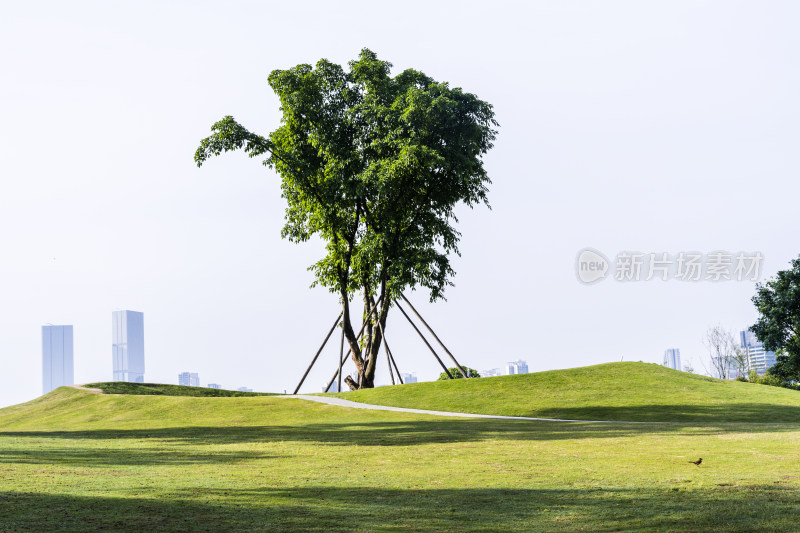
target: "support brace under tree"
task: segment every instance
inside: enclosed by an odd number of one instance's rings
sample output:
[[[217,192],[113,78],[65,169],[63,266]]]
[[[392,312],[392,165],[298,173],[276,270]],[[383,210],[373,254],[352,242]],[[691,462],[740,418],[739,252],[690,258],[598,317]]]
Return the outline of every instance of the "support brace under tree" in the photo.
[[[401,293],[402,298],[449,356],[460,372],[465,378],[469,378],[468,374],[443,343],[430,326],[406,297]],[[424,335],[402,307],[399,302],[395,300],[395,304],[423,341],[450,379],[454,378]],[[343,313],[340,313],[302,377],[293,394],[297,394],[332,334],[343,318]],[[382,337],[382,341],[387,357],[387,363],[392,381],[395,385],[392,364],[402,385],[404,383],[393,355],[389,348],[383,327],[379,320],[375,320]],[[344,334],[342,334],[337,369],[325,388],[326,393],[339,377],[339,391],[341,391],[341,379],[344,361],[352,353],[351,349],[344,355]],[[357,336],[360,341],[366,327],[373,319],[373,315],[378,308],[378,303],[374,302]]]

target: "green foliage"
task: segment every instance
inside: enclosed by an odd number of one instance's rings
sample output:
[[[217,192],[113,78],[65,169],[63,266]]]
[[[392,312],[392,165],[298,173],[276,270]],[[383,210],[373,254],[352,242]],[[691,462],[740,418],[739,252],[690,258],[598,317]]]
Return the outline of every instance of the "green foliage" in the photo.
[[[287,208],[283,237],[301,243],[316,234],[326,242],[328,254],[312,267],[318,283],[339,294],[343,283],[350,292],[363,289],[364,278],[372,286],[384,280],[393,296],[405,287],[423,286],[431,291],[432,299],[440,298],[453,273],[447,253],[458,252],[454,208],[459,203],[488,205],[487,186],[490,182],[480,158],[492,147],[496,124],[491,105],[470,94],[411,69],[390,77],[390,63],[378,59],[374,52],[364,48],[357,60],[349,62],[349,71],[324,59],[314,67],[305,64],[271,73],[268,82],[280,99],[281,126],[266,137],[251,133],[229,116],[212,126],[213,135],[203,140],[194,157],[199,166],[220,152],[241,149],[251,157],[267,154],[264,164],[278,171]]]
[[[462,367],[467,374],[471,378],[477,378],[481,377],[479,373],[475,369],[462,365]],[[463,379],[463,376],[457,367],[452,367],[448,369],[453,379]],[[451,379],[446,372],[442,372],[437,380],[447,380]]]
[[[326,255],[311,266],[316,282],[341,298],[344,312],[344,330],[363,384],[371,386],[381,334],[369,328],[361,347],[351,327],[348,302],[359,292],[364,298],[364,316],[377,296],[378,319],[384,326],[388,309],[403,289],[419,287],[429,290],[431,301],[441,298],[454,273],[449,255],[459,253],[455,209],[461,202],[470,207],[487,202],[489,180],[481,158],[491,148],[497,132],[492,106],[473,95],[410,69],[390,77],[391,64],[378,58],[374,52],[363,48],[359,58],[349,63],[349,71],[322,58],[314,67],[304,64],[270,73],[269,84],[280,99],[281,125],[266,137],[250,132],[228,115],[212,126],[212,135],[202,141],[194,156],[198,166],[225,151],[242,150],[250,157],[265,156],[262,162],[280,174],[282,194],[287,204],[282,237],[301,243],[316,235],[326,244]]]
[[[776,364],[770,369],[770,373],[787,382],[800,381],[800,308],[800,257],[791,261],[792,268],[778,272],[776,276],[764,283],[756,284],[756,294],[752,299],[760,315],[756,323],[750,328],[764,345],[765,349],[776,352]]]
[[[203,397],[237,397],[270,395],[272,393],[264,393],[235,391],[220,389],[163,384],[120,382],[103,382],[85,385],[86,388],[99,389],[108,394],[139,395],[180,396]]]
[[[758,375],[755,371],[751,371],[749,375],[749,381],[755,383],[766,385],[791,389],[796,390],[800,390],[800,385],[796,382],[788,380],[781,374],[777,364],[768,369],[766,375]]]
[[[755,383],[772,386],[778,387],[791,388],[795,388],[788,382],[787,382],[779,376],[774,374],[767,373],[766,375],[758,375],[751,377],[750,382]]]

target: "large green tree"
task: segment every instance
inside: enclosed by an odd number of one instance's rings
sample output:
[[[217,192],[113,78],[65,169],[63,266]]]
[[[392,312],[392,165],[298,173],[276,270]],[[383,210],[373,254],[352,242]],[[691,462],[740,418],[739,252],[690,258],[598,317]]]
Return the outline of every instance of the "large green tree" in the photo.
[[[764,345],[765,349],[777,352],[777,363],[770,369],[770,373],[786,381],[800,381],[800,258],[792,260],[790,269],[779,271],[775,277],[756,286],[756,294],[752,299],[760,315],[756,323],[750,328]]]
[[[459,204],[488,206],[487,187],[490,183],[481,158],[492,146],[497,126],[491,105],[470,94],[411,69],[391,77],[390,65],[365,48],[347,69],[323,59],[314,66],[304,64],[270,73],[269,84],[280,99],[281,126],[266,136],[252,133],[228,115],[212,126],[212,135],[202,140],[194,158],[198,166],[225,151],[242,150],[250,157],[264,156],[263,163],[277,172],[287,204],[282,237],[301,243],[316,235],[326,243],[326,254],[311,267],[317,284],[338,295],[342,306],[344,333],[358,372],[358,380],[345,379],[351,389],[373,387],[378,352],[391,303],[405,288],[427,288],[432,302],[442,297],[454,274],[449,257],[458,250],[455,208]],[[362,300],[361,320],[367,320],[363,338],[359,341],[351,319],[350,303],[357,295]]]

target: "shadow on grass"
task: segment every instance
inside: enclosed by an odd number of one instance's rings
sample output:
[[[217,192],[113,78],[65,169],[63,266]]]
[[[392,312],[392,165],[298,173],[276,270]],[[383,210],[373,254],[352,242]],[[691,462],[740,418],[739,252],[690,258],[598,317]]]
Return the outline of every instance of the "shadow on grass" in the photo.
[[[443,417],[425,420],[336,423],[308,423],[300,425],[178,427],[120,430],[38,431],[0,431],[0,437],[81,440],[115,440],[119,439],[152,440],[154,447],[159,440],[166,444],[213,445],[264,442],[307,442],[331,445],[388,446],[412,446],[421,444],[474,442],[493,440],[545,441],[628,437],[641,435],[668,434],[684,430],[691,431],[691,435],[721,435],[731,431],[748,432],[776,432],[797,431],[795,425],[761,424],[716,426],[698,426],[691,424],[628,424],[568,423],[502,420],[452,419]],[[8,451],[0,448],[0,461],[4,460]]]
[[[530,416],[545,418],[626,421],[659,421],[683,423],[796,423],[800,423],[800,406],[773,404],[739,403],[726,403],[719,405],[669,405],[659,404],[628,406],[595,406],[563,407],[537,410],[535,414]]]
[[[376,532],[408,530],[422,532],[458,531],[481,532],[526,531],[575,531],[581,529],[593,531],[790,531],[796,529],[795,514],[797,491],[787,487],[761,485],[757,486],[697,489],[690,492],[670,489],[429,489],[421,490],[366,487],[265,487],[257,489],[197,489],[164,497],[123,494],[118,497],[0,492],[0,529],[15,531],[103,531],[351,531]]]
[[[218,451],[211,453],[198,453],[181,450],[142,448],[94,448],[90,449],[70,448],[48,448],[26,450],[14,449],[0,449],[0,463],[25,464],[62,465],[94,467],[172,465],[211,464],[223,464],[262,459],[268,459],[274,457],[262,453],[254,452],[240,452]]]

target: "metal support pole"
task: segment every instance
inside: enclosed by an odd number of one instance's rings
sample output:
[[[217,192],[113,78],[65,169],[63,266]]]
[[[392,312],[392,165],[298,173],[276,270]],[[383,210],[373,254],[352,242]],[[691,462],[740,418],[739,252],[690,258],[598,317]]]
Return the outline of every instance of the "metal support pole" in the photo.
[[[338,376],[341,383],[341,379],[342,367],[344,362],[353,350],[348,347],[348,352],[344,356],[340,358],[339,365],[333,376],[326,387],[325,392],[329,390],[332,385],[334,381],[336,381]],[[357,337],[357,341],[360,340],[363,330]]]
[[[345,359],[349,356],[352,351],[352,348],[349,348],[346,355],[340,359],[339,367],[334,375],[328,383],[325,389],[326,392],[330,388],[337,376],[341,374],[341,368]],[[377,308],[377,302],[372,308],[368,314],[362,325],[361,329],[357,336],[357,340],[360,340],[362,334],[366,326],[372,315]]]
[[[449,378],[453,380],[453,377],[449,370],[444,364],[441,360],[438,355],[421,332],[402,308],[397,300],[395,300],[395,303],[399,309],[419,335],[442,367]]]
[[[403,379],[397,366],[395,360],[386,340],[386,337],[381,326],[381,331],[383,338],[388,358],[390,360],[390,364],[393,365],[397,375],[398,381],[399,379],[400,384],[404,384]],[[391,376],[391,366],[389,367],[390,374]]]
[[[391,361],[391,354],[382,325],[381,324],[379,319],[377,322],[379,327],[387,357],[387,365],[390,373],[390,377],[392,382],[392,386],[396,384],[392,370]]]
[[[448,355],[455,364],[465,379],[470,377],[443,343],[432,329],[422,317],[402,292],[400,295],[403,299],[409,306],[414,313],[421,321]]]
[[[316,353],[304,374],[296,388],[293,394],[297,394],[299,390],[311,369],[315,363],[317,359],[339,322],[342,318],[344,312],[340,312],[334,324],[328,333],[319,349]]]
[[[392,364],[393,364],[398,377],[398,379],[400,382],[400,384],[404,384],[403,378],[402,377],[397,366],[393,356],[390,352],[389,354]]]
[[[338,375],[338,387],[337,392],[342,392],[342,376],[341,378],[342,370],[342,363],[343,363],[342,359],[345,335],[344,334],[344,328],[342,325],[342,331],[340,345],[340,361]]]

